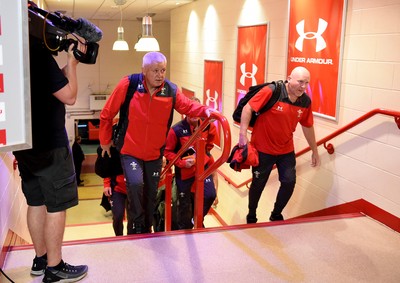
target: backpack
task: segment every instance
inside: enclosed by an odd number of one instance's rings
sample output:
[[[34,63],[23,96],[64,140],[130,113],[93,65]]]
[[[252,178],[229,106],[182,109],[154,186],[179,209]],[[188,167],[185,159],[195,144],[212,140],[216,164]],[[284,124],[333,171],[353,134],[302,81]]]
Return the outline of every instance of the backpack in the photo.
[[[156,200],[155,211],[153,215],[153,227],[155,232],[165,231],[164,227],[165,225],[165,185],[158,188],[157,193]],[[177,188],[175,180],[175,177],[174,176],[172,180],[172,184],[171,215],[171,230],[178,230],[179,228],[178,224],[177,209],[177,194],[178,196]]]
[[[121,105],[119,113],[119,120],[113,131],[113,140],[114,144],[118,151],[120,151],[123,145],[126,132],[128,125],[129,104],[134,94],[137,89],[138,85],[142,80],[142,74],[131,74],[129,77],[129,84],[126,96],[123,104]],[[170,117],[168,123],[168,129],[172,122],[173,118],[173,114],[176,97],[176,93],[177,89],[176,85],[172,83],[165,79],[165,86],[166,88],[170,87],[173,99],[173,105],[171,111]]]
[[[277,81],[273,81],[257,85],[251,86],[245,96],[240,99],[238,104],[232,115],[234,121],[240,124],[241,120],[241,116],[243,107],[248,103],[248,101],[264,87],[268,85],[273,84],[274,85],[274,89],[270,99],[258,112],[252,112],[252,116],[249,125],[251,127],[253,127],[258,116],[262,113],[270,109],[279,99],[281,91],[282,86],[284,82],[281,80]]]
[[[120,156],[120,155],[118,151],[115,147],[110,147],[110,152],[111,156],[109,156],[106,152],[103,158],[101,155],[102,154],[102,150],[101,146],[98,146],[97,151],[97,157],[95,163],[95,173],[102,178],[113,177],[124,173],[121,165]]]

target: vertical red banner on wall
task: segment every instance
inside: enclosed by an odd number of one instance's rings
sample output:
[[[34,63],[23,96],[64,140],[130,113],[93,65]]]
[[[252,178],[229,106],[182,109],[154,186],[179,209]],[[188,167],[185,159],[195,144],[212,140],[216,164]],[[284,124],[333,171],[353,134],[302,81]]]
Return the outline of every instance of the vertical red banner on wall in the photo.
[[[238,27],[237,63],[236,64],[236,98],[235,105],[237,105],[238,101],[246,94],[250,86],[263,83],[265,79],[266,65],[266,55],[267,33],[267,24],[261,25]]]
[[[204,87],[203,104],[217,110],[222,114],[222,100],[223,92],[222,88],[223,80],[223,61],[205,60],[204,65]],[[215,139],[215,144],[220,147],[220,126],[218,122],[214,122],[216,127],[218,135],[217,141]]]
[[[195,92],[186,88],[182,87],[182,92],[186,97],[191,98],[191,97],[195,96]],[[181,119],[184,119],[185,115],[182,114],[181,117]]]
[[[4,77],[2,73],[0,73],[0,93],[3,93],[4,91]]]
[[[187,89],[183,87],[182,88],[182,92],[185,96],[189,98],[195,96],[195,92],[191,90]]]
[[[6,145],[6,130],[4,129],[0,129],[0,145]]]
[[[312,100],[312,108],[315,113],[319,113],[322,116],[336,118],[337,101],[339,82],[339,73],[341,65],[341,45],[343,30],[343,18],[346,0],[290,0],[290,7],[288,53],[288,75],[294,67],[301,66],[305,67],[311,72],[311,80],[307,92],[310,96]]]

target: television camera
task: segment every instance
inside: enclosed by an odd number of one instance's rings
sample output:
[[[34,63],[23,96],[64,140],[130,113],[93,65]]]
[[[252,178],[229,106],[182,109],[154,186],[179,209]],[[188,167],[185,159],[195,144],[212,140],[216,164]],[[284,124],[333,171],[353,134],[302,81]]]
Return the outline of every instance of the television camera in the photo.
[[[77,21],[58,12],[51,13],[45,10],[39,8],[35,5],[28,5],[29,27],[29,34],[43,42],[48,49],[56,56],[60,51],[68,51],[69,45],[74,44],[73,51],[75,58],[81,62],[87,64],[95,64],[97,58],[99,45],[96,43],[102,39],[102,31],[96,26],[84,18],[79,18]],[[86,45],[86,52],[84,53],[77,49],[78,41]],[[78,35],[86,40],[83,42],[75,35]],[[75,37],[76,39],[68,37],[69,34]]]

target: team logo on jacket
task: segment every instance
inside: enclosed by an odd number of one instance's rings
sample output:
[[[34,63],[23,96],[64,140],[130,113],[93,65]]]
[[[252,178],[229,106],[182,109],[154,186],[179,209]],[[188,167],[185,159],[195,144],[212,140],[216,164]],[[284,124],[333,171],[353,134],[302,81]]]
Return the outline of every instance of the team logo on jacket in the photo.
[[[300,118],[302,115],[303,111],[300,109],[297,111],[298,115],[297,117]]]
[[[144,93],[144,87],[142,83],[139,83],[137,87],[137,91],[140,93]]]
[[[166,96],[166,92],[165,94],[166,91],[166,89],[164,86],[161,90],[160,96]]]
[[[153,172],[153,177],[159,177],[159,172],[157,171],[158,172]]]
[[[136,170],[137,170],[137,163],[135,162],[131,162],[130,165],[131,166],[133,171]]]

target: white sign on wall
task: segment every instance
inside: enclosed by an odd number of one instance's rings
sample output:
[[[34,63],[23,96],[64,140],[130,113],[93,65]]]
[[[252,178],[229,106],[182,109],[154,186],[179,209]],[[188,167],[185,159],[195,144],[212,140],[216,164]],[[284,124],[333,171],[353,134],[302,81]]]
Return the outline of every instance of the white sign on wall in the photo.
[[[29,47],[28,42],[29,38],[28,19],[27,1],[20,1],[0,0],[0,151],[10,151],[31,148],[32,144],[31,131],[31,123],[29,69]]]

